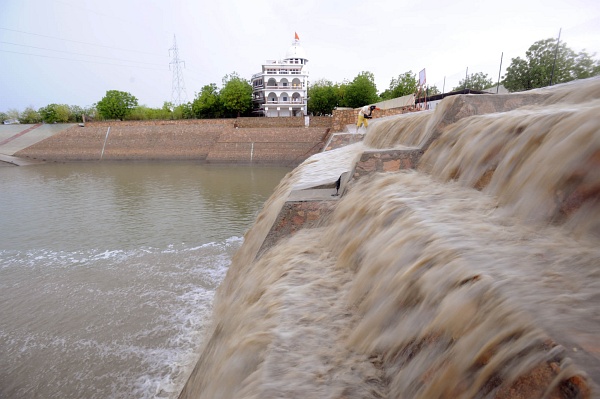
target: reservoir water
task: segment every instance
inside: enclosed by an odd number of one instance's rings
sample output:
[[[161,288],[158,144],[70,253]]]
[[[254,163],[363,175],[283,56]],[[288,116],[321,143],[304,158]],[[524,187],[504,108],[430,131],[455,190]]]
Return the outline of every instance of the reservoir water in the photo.
[[[198,356],[203,333],[211,313],[214,291],[225,275],[232,256],[242,243],[244,235],[269,194],[290,168],[247,166],[218,166],[193,163],[135,163],[52,164],[28,167],[0,167],[0,357],[0,398],[127,398],[176,397]]]

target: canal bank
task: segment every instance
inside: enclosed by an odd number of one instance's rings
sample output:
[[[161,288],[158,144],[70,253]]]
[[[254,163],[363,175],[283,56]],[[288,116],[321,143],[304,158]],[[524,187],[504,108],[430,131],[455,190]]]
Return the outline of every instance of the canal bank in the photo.
[[[270,164],[286,166],[296,166],[310,156],[319,152],[326,146],[330,149],[361,140],[363,135],[342,133],[353,132],[358,109],[336,109],[331,116],[259,118],[125,121],[105,121],[74,124],[0,125],[0,162],[4,165],[28,165],[43,162],[61,162],[125,160],[191,160],[208,163],[249,164]],[[373,120],[399,114],[420,111],[412,106],[377,111]]]
[[[2,137],[4,145],[0,145],[0,154],[33,161],[55,162],[129,160],[192,160],[210,163],[266,164],[296,165],[322,149],[330,133],[331,118],[315,117],[306,126],[304,118],[246,118],[207,120],[89,122],[84,125],[15,125],[2,128],[6,131]],[[14,159],[7,158],[4,162],[13,162]]]

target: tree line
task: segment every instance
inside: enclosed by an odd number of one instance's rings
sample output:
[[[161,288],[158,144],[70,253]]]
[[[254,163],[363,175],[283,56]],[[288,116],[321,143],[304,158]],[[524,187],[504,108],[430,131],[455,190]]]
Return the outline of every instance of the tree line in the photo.
[[[0,113],[0,121],[8,119],[19,119],[21,123],[48,123],[81,122],[83,114],[102,120],[193,119],[224,118],[252,115],[252,88],[250,82],[234,72],[223,77],[221,89],[214,83],[203,86],[192,101],[177,106],[165,101],[162,108],[152,108],[138,104],[137,98],[129,93],[110,89],[101,100],[89,108],[59,104],[51,104],[36,110],[29,106],[22,113],[15,110]],[[512,59],[501,82],[510,92],[524,91],[570,81],[600,75],[600,61],[585,51],[577,53],[568,47],[565,42],[557,43],[556,39],[550,38],[537,41],[528,48],[524,58],[518,57]],[[326,79],[317,80],[310,85],[308,91],[308,113],[316,115],[329,115],[337,106],[354,108],[415,93],[421,97],[441,94],[437,86],[429,86],[418,93],[418,80],[415,73],[408,71],[391,80],[388,88],[378,94],[374,76],[370,71],[362,71],[351,81],[336,83]],[[494,86],[492,79],[482,72],[475,72],[465,77],[451,91],[467,89],[484,90]]]

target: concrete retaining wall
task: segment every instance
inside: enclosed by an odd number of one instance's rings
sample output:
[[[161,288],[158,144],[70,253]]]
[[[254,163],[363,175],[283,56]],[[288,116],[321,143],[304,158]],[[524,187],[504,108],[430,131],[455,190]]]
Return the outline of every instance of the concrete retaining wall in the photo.
[[[213,119],[211,124],[203,121],[199,123],[163,123],[167,121],[156,123],[146,123],[149,121],[116,123],[102,122],[88,124],[84,127],[75,126],[16,153],[17,157],[51,161],[133,160],[195,160],[219,163],[249,163],[254,162],[292,165],[298,164],[311,155],[321,150],[327,129],[321,128],[288,128],[238,129]],[[276,119],[274,118],[254,118],[258,119]]]
[[[331,127],[333,132],[340,132],[345,131],[345,127],[348,125],[357,123],[359,108],[355,109],[337,109],[333,110],[332,125]],[[373,114],[373,119],[389,116],[419,111],[419,110],[413,107],[405,107],[401,108],[375,110]]]
[[[225,127],[221,125],[196,125],[180,124],[158,125],[141,125],[135,126],[118,124],[110,127],[110,132],[108,132],[109,127],[89,125],[83,128],[76,126],[69,129],[18,152],[15,156],[38,159],[57,161],[125,160],[158,159],[164,160],[171,159],[179,160],[188,159],[204,160]]]
[[[356,164],[353,175],[353,179],[357,179],[378,172],[396,172],[407,169],[415,169],[423,153],[421,149],[408,149],[404,150],[364,151],[360,159]]]
[[[286,117],[268,118],[264,117],[242,118],[237,118],[234,125],[240,128],[282,128],[305,127],[305,118],[303,117]],[[309,127],[316,127],[331,128],[333,119],[330,117],[309,117]]]
[[[359,133],[360,134],[348,133],[335,133],[331,135],[331,138],[327,142],[326,147],[323,151],[328,151],[346,146],[347,145],[355,143],[363,140],[365,134]]]
[[[225,129],[213,146],[206,160],[210,162],[220,162],[229,163],[233,162],[254,163],[298,164],[305,159],[321,150],[328,129],[318,128],[301,128],[237,129]],[[277,119],[275,118],[259,118],[263,119]]]
[[[305,123],[303,115],[302,117],[279,117],[275,118],[259,117],[241,117],[236,119],[235,123],[238,128],[261,128],[284,127],[303,127]]]
[[[234,126],[236,119],[228,118],[224,119],[193,119],[171,120],[158,120],[124,121],[93,121],[84,123],[86,127],[133,126],[147,126],[186,125],[213,125]]]
[[[280,212],[271,229],[267,235],[260,249],[257,254],[257,258],[260,258],[264,251],[276,245],[280,239],[291,236],[296,232],[302,229],[318,227],[323,221],[325,217],[331,214],[335,207],[336,201],[289,201],[284,204]]]

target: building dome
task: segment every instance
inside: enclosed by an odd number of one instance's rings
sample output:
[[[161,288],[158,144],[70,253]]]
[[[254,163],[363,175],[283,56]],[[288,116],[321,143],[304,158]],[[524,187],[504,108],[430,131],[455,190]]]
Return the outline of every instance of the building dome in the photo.
[[[287,51],[285,57],[285,59],[299,58],[300,59],[307,59],[305,49],[300,45],[299,41],[296,40],[292,45]]]

